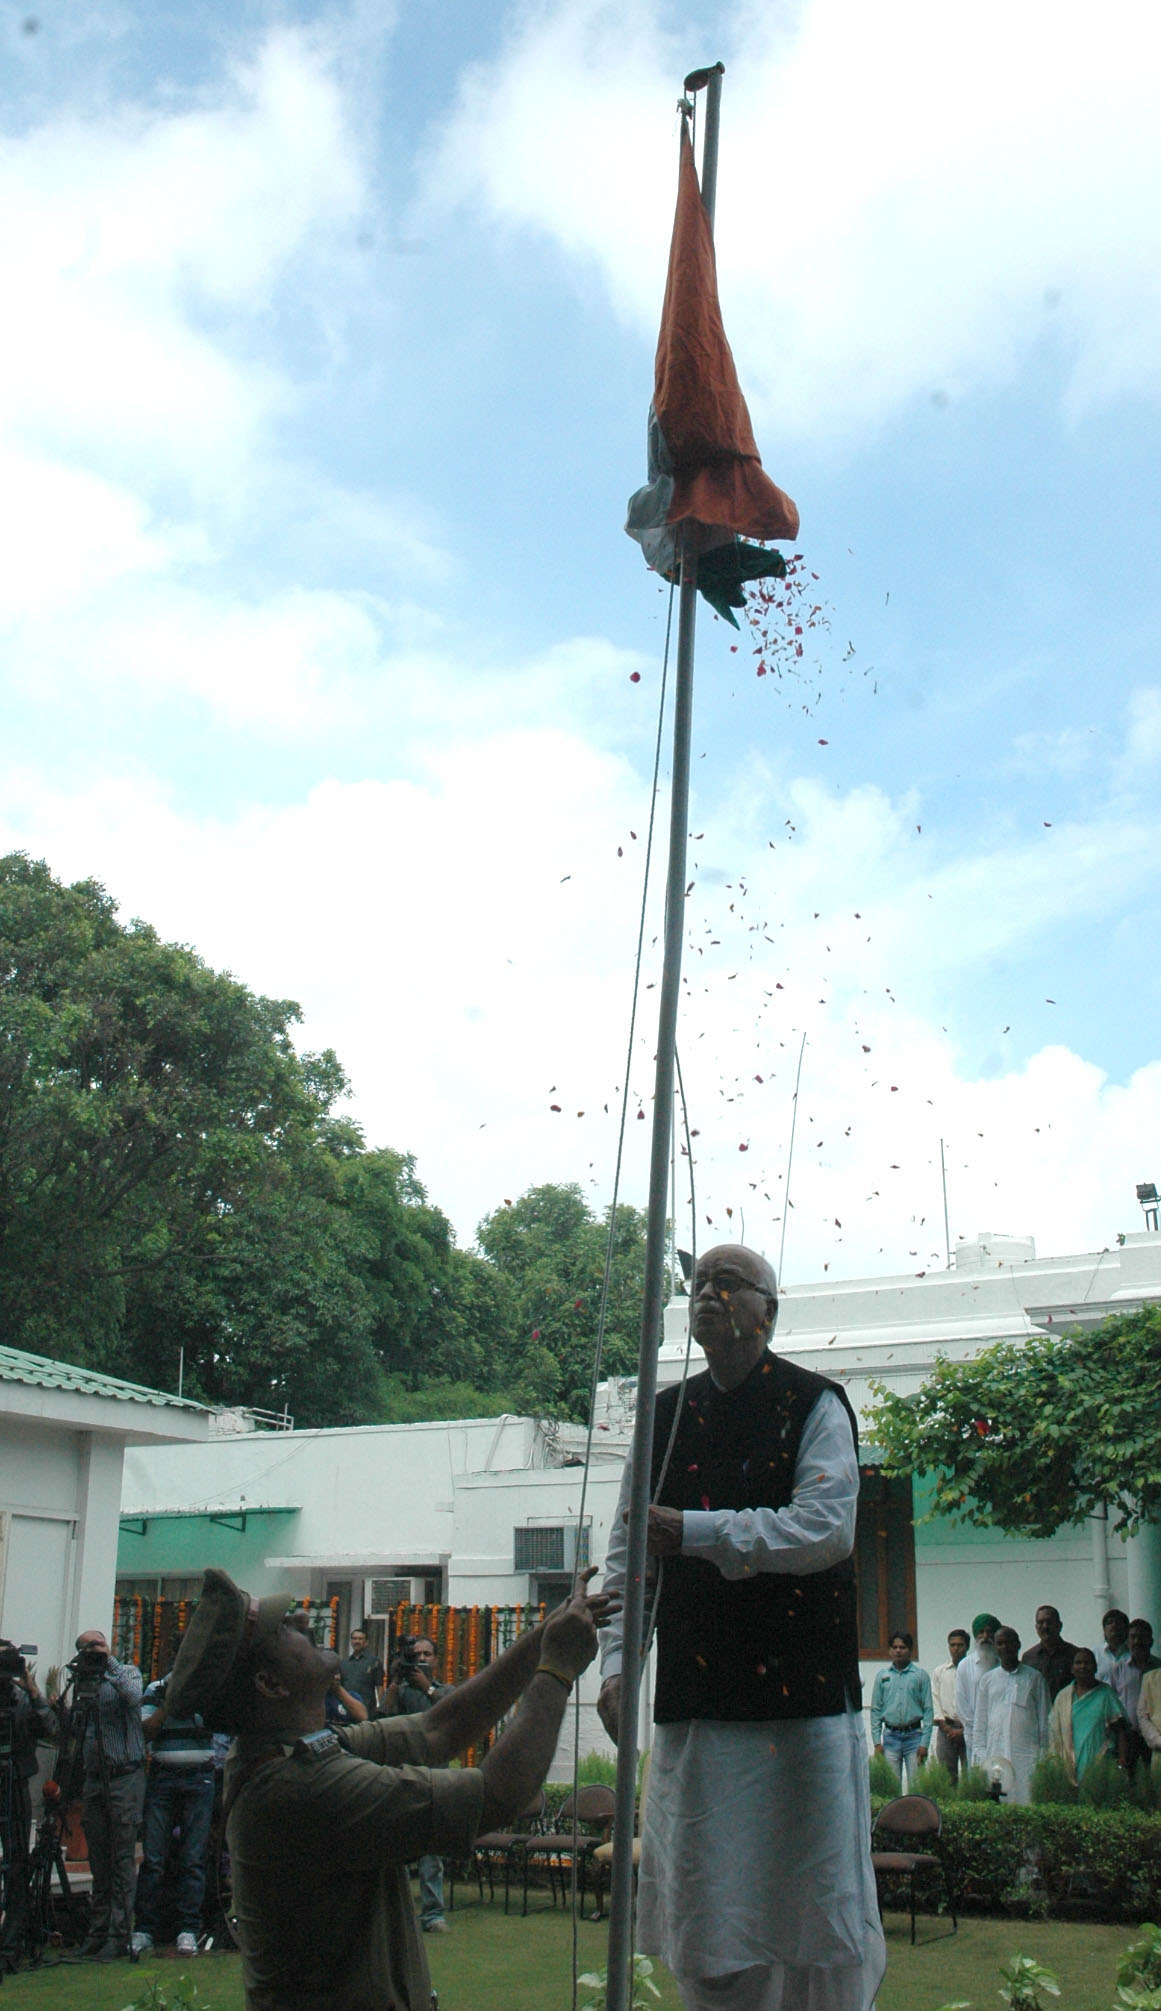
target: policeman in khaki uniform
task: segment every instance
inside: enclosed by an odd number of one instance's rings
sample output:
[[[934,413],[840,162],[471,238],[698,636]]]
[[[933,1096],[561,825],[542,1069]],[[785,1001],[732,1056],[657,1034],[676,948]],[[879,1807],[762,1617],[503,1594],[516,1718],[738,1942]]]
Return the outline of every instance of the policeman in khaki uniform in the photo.
[[[572,1684],[597,1653],[596,1627],[615,1607],[608,1595],[587,1595],[585,1572],[569,1602],[422,1716],[375,1720],[327,1731],[324,1704],[339,1658],[314,1644],[285,1594],[254,1601],[221,1570],[209,1570],[170,1681],[171,1708],[185,1715],[198,1710],[213,1729],[237,1733],[225,1781],[225,1810],[248,2011],[429,2011],[431,1985],[411,1897],[406,1865],[428,1851],[463,1857],[480,1829],[513,1819],[540,1787],[551,1763]],[[520,1699],[520,1711],[478,1769],[436,1770],[485,1735]]]

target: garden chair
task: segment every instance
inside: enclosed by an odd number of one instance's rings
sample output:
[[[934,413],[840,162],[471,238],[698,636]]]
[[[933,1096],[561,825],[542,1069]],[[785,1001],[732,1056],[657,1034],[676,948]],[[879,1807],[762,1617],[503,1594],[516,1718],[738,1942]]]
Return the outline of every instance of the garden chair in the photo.
[[[560,1809],[556,1832],[524,1838],[521,1853],[523,1860],[523,1914],[527,1914],[530,1871],[538,1864],[548,1871],[553,1906],[556,1902],[556,1881],[559,1874],[563,1901],[566,1875],[571,1872],[575,1856],[580,1903],[583,1911],[586,1869],[597,1846],[610,1836],[616,1798],[611,1787],[598,1784],[582,1787],[574,1796],[570,1795]],[[573,1833],[574,1817],[577,1827],[575,1845]],[[588,1834],[583,1825],[592,1826]]]
[[[872,1829],[872,1859],[881,1913],[882,1909],[881,1883],[883,1879],[906,1877],[909,1883],[911,1944],[916,1942],[916,1879],[936,1872],[942,1881],[954,1934],[957,1928],[953,1894],[942,1851],[942,1818],[936,1803],[924,1795],[906,1795],[889,1801],[879,1812]],[[875,1846],[882,1832],[896,1839],[902,1837],[927,1840],[935,1846],[935,1850],[882,1849]]]
[[[603,1902],[607,1876],[611,1876],[611,1870],[616,1843],[615,1832],[609,1841],[598,1844],[592,1855],[594,1896],[596,1900],[596,1911],[592,1918],[597,1919],[603,1918]],[[641,1838],[643,1831],[652,1751],[646,1751],[642,1759],[640,1787],[632,1846],[633,1881],[635,1893],[641,1854]]]
[[[546,1804],[545,1792],[542,1787],[516,1818],[513,1829],[487,1833],[477,1838],[470,1863],[476,1877],[481,1905],[483,1900],[483,1876],[487,1873],[490,1904],[494,1899],[495,1872],[502,1866],[504,1875],[504,1912],[508,1914],[511,1875],[514,1857],[519,1855],[528,1840],[542,1829]]]

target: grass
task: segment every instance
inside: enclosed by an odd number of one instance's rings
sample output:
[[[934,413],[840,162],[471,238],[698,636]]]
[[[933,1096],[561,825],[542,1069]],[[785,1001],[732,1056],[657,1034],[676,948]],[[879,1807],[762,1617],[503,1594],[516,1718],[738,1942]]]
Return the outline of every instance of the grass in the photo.
[[[999,1967],[1015,1953],[1028,1954],[1055,1971],[1061,1984],[1060,2011],[1108,2011],[1115,1994],[1115,1960],[1137,1933],[1131,1926],[966,1919],[953,1937],[941,1919],[920,1918],[917,1947],[910,1948],[907,1915],[889,1910],[885,1919],[889,1959],[887,1976],[878,1998],[878,2011],[933,2011],[950,2000],[967,1999],[975,2011],[1000,2011]],[[501,1904],[480,1907],[473,1897],[450,1916],[451,1933],[426,1943],[442,2011],[570,2011],[572,1921],[538,1895],[527,1919],[504,1915]],[[243,2011],[241,1967],[237,1955],[221,1953],[186,1964],[164,1958],[138,1964],[60,1966],[5,1979],[2,2011],[122,2011],[155,1978],[170,1987],[185,1973],[195,1980],[207,2011]],[[578,1927],[579,1968],[584,1972],[605,1966],[608,1924],[583,1920]],[[654,1979],[663,1993],[655,2011],[682,2011],[673,1978],[655,1964]]]

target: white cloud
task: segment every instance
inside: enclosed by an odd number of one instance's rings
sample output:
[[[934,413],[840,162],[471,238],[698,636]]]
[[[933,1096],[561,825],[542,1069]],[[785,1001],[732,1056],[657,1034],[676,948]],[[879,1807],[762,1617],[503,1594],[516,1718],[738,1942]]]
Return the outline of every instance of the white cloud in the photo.
[[[484,1211],[540,1179],[581,1179],[597,1204],[609,1195],[625,1051],[645,809],[641,784],[627,763],[556,727],[497,730],[454,746],[428,746],[426,769],[410,781],[323,782],[286,808],[256,806],[223,819],[179,812],[156,785],[127,773],[69,796],[29,772],[5,778],[2,844],[45,854],[62,877],[97,874],[123,905],[263,992],[302,999],[306,1045],[334,1045],[353,1079],[357,1111],[372,1141],[417,1151],[427,1186],[467,1239]],[[822,809],[801,780],[788,791],[799,831],[771,854],[766,836],[723,828],[715,859],[693,873],[680,1044],[696,1144],[698,1238],[740,1229],[776,1253],[781,1236],[795,1070],[806,1033],[786,1263],[793,1279],[925,1267],[943,1249],[938,1140],[946,1139],[953,1236],[983,1229],[1032,1231],[1042,1249],[1099,1247],[1131,1221],[1129,1183],[1156,1171],[1146,1163],[1161,1124],[1161,1063],[1118,1083],[1083,1056],[1052,1046],[978,1077],[938,1022],[943,1000],[969,995],[979,957],[996,938],[985,890],[1009,884],[1016,856],[999,849],[945,871],[979,896],[913,905],[940,877],[917,864],[908,808],[865,789]],[[648,921],[645,984],[633,1063],[624,1197],[643,1204],[653,1075],[659,913]],[[1141,835],[1110,828],[1078,833],[1059,871],[1079,926],[1097,893],[1096,860],[1127,855]],[[849,848],[859,848],[860,914],[850,903]]]
[[[1130,700],[1128,727],[1125,740],[1122,772],[1127,776],[1140,781],[1141,771],[1155,769],[1161,759],[1161,688],[1146,687],[1134,692]]]
[[[75,603],[84,603],[114,580],[158,573],[179,562],[198,561],[206,555],[206,540],[197,528],[182,530],[154,523],[144,502],[130,491],[85,470],[0,450],[0,481],[5,565],[0,573],[0,623],[54,616]],[[80,661],[90,660],[92,636],[77,638]]]
[[[263,428],[292,405],[292,384],[261,345],[245,340],[245,326],[270,313],[291,265],[297,269],[299,316],[321,315],[327,298],[329,239],[353,228],[367,198],[364,165],[324,43],[301,30],[271,31],[250,60],[236,65],[211,97],[177,108],[125,104],[87,117],[68,112],[8,140],[0,166],[3,261],[8,299],[20,304],[0,328],[0,424],[13,444],[83,458],[114,477],[134,481],[153,494],[192,493],[228,509]]]
[[[1161,18],[1149,0],[1125,0],[1095,23],[1081,0],[941,9],[921,0],[803,0],[790,19],[764,5],[736,11],[728,32],[717,238],[724,312],[752,405],[784,434],[879,425],[918,395],[960,396],[1005,382],[1048,342],[1062,360],[1074,415],[1127,395],[1155,397],[1161,383],[1161,212],[1152,194],[1161,182]],[[673,100],[685,59],[662,33],[652,0],[626,6],[569,0],[518,16],[508,48],[469,75],[430,172],[431,200],[478,200],[499,221],[555,238],[568,256],[602,272],[614,303],[646,332],[656,327],[673,196]]]

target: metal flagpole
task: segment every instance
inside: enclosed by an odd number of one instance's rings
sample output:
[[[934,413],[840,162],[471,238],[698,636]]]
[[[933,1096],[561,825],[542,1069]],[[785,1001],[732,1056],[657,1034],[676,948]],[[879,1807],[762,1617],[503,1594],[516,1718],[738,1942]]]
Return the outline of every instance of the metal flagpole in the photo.
[[[618,1754],[605,2011],[629,2011],[632,1999],[632,1861],[646,1584],[646,1547],[658,1354],[663,1328],[668,1166],[673,1108],[674,1062],[684,927],[698,559],[688,530],[683,538],[675,690],[674,736],[663,958],[656,1055],[641,1338],[632,1453],[632,1483],[628,1516]],[[712,231],[715,195],[722,64],[686,77],[686,93],[707,89],[701,188]]]

